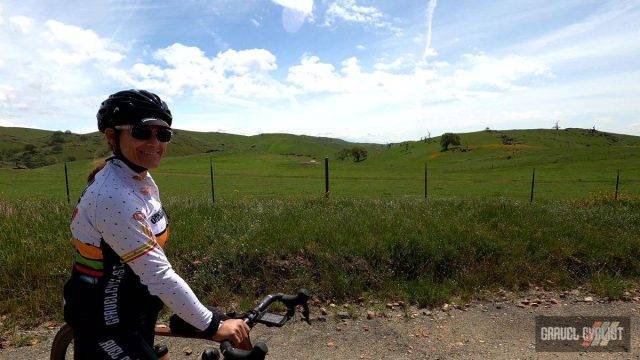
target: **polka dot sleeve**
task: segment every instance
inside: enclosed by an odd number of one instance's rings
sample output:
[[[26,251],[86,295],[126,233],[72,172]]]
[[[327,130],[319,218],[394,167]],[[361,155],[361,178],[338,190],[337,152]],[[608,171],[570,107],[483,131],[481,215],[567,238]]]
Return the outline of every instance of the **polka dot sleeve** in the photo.
[[[159,297],[170,309],[187,322],[200,330],[205,330],[210,324],[213,316],[211,311],[201,303],[188,285],[173,269],[162,249],[157,243],[153,233],[143,204],[132,201],[119,200],[115,196],[102,203],[97,212],[96,224],[104,240],[139,277],[142,284],[147,286],[151,294]]]

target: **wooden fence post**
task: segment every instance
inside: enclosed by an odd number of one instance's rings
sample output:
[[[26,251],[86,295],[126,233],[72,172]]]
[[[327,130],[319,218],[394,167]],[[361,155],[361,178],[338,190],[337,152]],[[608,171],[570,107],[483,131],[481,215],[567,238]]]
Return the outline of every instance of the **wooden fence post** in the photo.
[[[70,204],[70,195],[69,186],[68,175],[67,164],[65,161],[64,166],[65,177],[66,187],[66,192],[68,204]]]
[[[330,189],[329,184],[329,172],[328,161],[329,163],[328,157],[325,157],[325,197],[328,198],[329,196]]]
[[[620,169],[618,169],[617,172],[616,184],[615,195],[615,200],[619,199],[618,198],[619,188],[620,172]]]
[[[428,191],[427,193],[428,185],[428,169],[427,164],[425,161],[424,172],[424,197],[425,201],[428,201]]]
[[[210,156],[210,175],[211,187],[212,205],[215,205],[215,199],[214,180],[214,176],[212,159]]]
[[[530,199],[530,203],[532,203],[534,198],[534,194],[535,178],[535,167],[533,170],[532,177],[531,188]]]

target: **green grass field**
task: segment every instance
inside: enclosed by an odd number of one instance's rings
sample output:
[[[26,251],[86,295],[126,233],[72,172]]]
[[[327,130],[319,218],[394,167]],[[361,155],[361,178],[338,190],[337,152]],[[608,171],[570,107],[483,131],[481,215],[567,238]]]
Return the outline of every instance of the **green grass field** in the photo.
[[[207,303],[226,305],[240,299],[253,299],[272,291],[291,291],[304,286],[321,298],[345,301],[361,296],[388,299],[402,299],[421,306],[438,304],[454,296],[473,299],[483,291],[497,288],[524,289],[533,285],[555,288],[569,288],[588,283],[603,296],[615,298],[640,275],[640,201],[593,198],[587,201],[543,201],[533,205],[503,199],[445,200],[424,201],[407,199],[386,200],[364,199],[254,199],[222,200],[214,208],[206,198],[167,197],[164,205],[171,217],[172,236],[166,252],[176,269]],[[69,241],[68,219],[73,207],[60,200],[12,201],[0,200],[0,257],[4,266],[0,276],[0,314],[9,314],[11,319],[4,324],[34,324],[49,318],[61,318],[61,288],[69,275],[73,251]]]
[[[365,161],[337,160],[336,155],[340,149],[355,145],[339,140],[280,134],[259,135],[250,137],[212,133],[178,132],[180,139],[170,144],[169,155],[158,169],[152,172],[162,194],[170,196],[204,196],[210,194],[209,159],[214,159],[216,191],[220,198],[243,196],[315,196],[324,193],[324,156],[330,158],[331,195],[341,197],[422,197],[424,190],[424,163],[429,163],[428,192],[433,198],[464,197],[507,197],[528,201],[532,172],[536,170],[536,199],[582,198],[595,194],[611,194],[615,191],[616,171],[621,170],[621,194],[640,196],[640,169],[637,165],[640,147],[640,138],[626,135],[616,135],[579,129],[559,130],[486,131],[461,134],[462,146],[456,151],[441,152],[438,137],[430,142],[411,142],[389,146],[364,144],[370,154]],[[62,199],[66,197],[63,164],[57,164],[30,170],[0,169],[0,198],[50,197]],[[91,160],[79,160],[68,163],[72,200],[76,199],[84,187],[86,174],[93,168]],[[514,138],[515,145],[504,145],[501,140],[502,135]],[[87,151],[91,154],[100,152],[96,146]]]

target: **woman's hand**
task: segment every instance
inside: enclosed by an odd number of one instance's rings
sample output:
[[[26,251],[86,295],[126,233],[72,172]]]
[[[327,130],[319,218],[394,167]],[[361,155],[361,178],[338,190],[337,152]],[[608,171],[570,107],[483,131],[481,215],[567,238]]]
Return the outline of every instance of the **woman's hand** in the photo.
[[[222,322],[222,323],[213,337],[213,341],[221,342],[225,340],[230,340],[234,346],[246,350],[250,350],[249,332],[250,330],[247,324],[242,319],[230,319]]]

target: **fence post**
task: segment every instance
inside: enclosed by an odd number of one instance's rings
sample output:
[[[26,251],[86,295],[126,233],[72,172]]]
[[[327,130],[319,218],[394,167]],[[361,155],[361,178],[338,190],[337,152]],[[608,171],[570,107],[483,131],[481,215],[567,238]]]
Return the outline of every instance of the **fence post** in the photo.
[[[532,203],[534,198],[534,194],[535,178],[535,167],[533,170],[532,177],[531,188],[530,199],[530,203]]]
[[[65,161],[64,166],[65,178],[66,188],[66,192],[68,204],[70,204],[70,197],[69,186],[68,177],[67,164]]]
[[[619,199],[618,198],[619,188],[620,172],[620,169],[618,169],[617,172],[616,184],[615,195],[615,200]]]
[[[425,201],[428,201],[428,195],[427,191],[428,187],[427,188],[428,182],[428,169],[427,164],[425,161],[424,172],[424,197]]]
[[[325,157],[325,197],[328,198],[330,189],[329,186],[329,172],[328,161],[328,157]]]
[[[213,166],[212,159],[210,156],[210,175],[211,187],[212,205],[215,205],[215,198],[214,183],[214,179]]]

